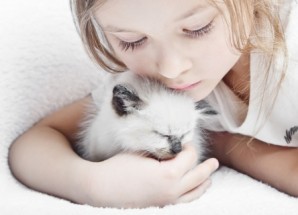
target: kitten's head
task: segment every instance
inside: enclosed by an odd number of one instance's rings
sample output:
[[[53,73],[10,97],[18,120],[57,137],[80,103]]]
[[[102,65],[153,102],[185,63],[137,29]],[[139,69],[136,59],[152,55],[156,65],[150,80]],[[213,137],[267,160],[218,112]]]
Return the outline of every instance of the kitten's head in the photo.
[[[117,134],[115,134],[118,144],[121,144],[123,150],[139,152],[152,156],[160,160],[172,158],[181,151],[184,143],[202,141],[200,130],[198,123],[205,118],[216,113],[207,103],[203,101],[196,103],[189,97],[182,93],[168,89],[156,82],[148,81],[143,81],[143,85],[135,86],[127,84],[119,84],[114,87],[113,91],[112,106],[115,111],[117,120],[119,120]]]

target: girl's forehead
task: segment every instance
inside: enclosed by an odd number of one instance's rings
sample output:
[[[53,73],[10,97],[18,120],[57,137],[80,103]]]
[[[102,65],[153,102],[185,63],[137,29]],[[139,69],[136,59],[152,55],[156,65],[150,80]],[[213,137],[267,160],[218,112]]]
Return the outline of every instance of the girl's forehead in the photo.
[[[94,12],[97,20],[102,26],[104,28],[116,26],[122,26],[124,29],[126,24],[135,24],[138,26],[143,25],[148,22],[148,23],[157,24],[161,21],[172,23],[173,22],[177,22],[193,15],[194,14],[204,13],[214,7],[210,4],[210,1],[206,0],[141,0],[143,1],[137,0],[108,0],[103,4]]]

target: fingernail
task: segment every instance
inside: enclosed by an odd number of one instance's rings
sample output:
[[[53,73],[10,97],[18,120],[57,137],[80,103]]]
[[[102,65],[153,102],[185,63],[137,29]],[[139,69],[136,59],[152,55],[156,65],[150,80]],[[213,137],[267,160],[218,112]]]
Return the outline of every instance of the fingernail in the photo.
[[[214,169],[216,170],[219,166],[219,162],[216,158],[212,158],[212,162],[214,163]]]

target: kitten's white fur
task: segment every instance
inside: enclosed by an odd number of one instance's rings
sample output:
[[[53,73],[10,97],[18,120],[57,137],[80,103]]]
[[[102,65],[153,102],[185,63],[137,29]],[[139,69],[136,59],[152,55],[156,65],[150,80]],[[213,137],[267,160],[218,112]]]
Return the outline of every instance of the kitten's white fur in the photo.
[[[200,158],[202,158],[205,150],[202,126],[212,114],[205,114],[210,110],[210,106],[204,105],[196,109],[196,105],[194,101],[182,92],[178,92],[168,89],[158,82],[153,80],[128,73],[124,73],[115,76],[105,82],[102,93],[102,99],[98,108],[93,105],[87,114],[87,118],[82,125],[82,130],[80,134],[79,150],[84,158],[93,161],[101,161],[123,151],[136,152],[152,155],[158,159],[167,159],[172,157],[180,151],[179,148],[173,151],[173,144],[180,145],[176,142],[181,142],[182,147],[185,143],[191,143],[195,145]],[[124,91],[115,92],[115,86],[121,86]],[[116,109],[120,103],[120,111]],[[119,96],[116,101],[115,96]]]

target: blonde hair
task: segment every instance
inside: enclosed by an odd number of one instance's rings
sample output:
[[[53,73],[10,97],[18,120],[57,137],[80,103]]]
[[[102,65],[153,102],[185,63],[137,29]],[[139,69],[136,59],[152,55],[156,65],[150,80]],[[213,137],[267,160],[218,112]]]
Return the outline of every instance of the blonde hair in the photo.
[[[93,15],[94,10],[107,0],[70,0],[70,4],[74,22],[77,29],[79,33],[85,48],[90,57],[101,67],[105,70],[109,72],[115,73],[125,71],[126,67],[121,61],[117,59],[106,45],[108,45],[103,34],[102,33],[100,27],[96,22]]]
[[[242,53],[250,53],[254,52],[263,54],[262,65],[259,65],[260,74],[257,87],[258,87],[260,94],[258,97],[252,99],[258,99],[259,107],[257,120],[255,127],[254,136],[258,133],[271,113],[287,69],[288,54],[285,39],[284,31],[280,17],[280,11],[283,1],[284,0],[223,0],[229,12],[229,17],[225,17],[226,21],[231,23],[231,44]],[[217,7],[216,0],[208,0]],[[249,35],[245,26],[250,26]],[[249,97],[245,97],[245,102],[249,103]],[[253,138],[247,142],[251,142]],[[278,69],[281,71],[276,71]]]
[[[266,107],[270,107],[275,101],[279,90],[277,90],[273,97],[270,91],[270,96],[266,96],[266,90],[267,86],[276,75],[274,69],[277,59],[283,59],[282,67],[278,67],[283,71],[277,73],[281,74],[276,83],[275,89],[279,89],[286,70],[287,51],[285,41],[284,33],[279,15],[280,8],[282,0],[223,0],[222,3],[224,3],[228,11],[228,15],[225,16],[225,22],[230,23],[231,29],[231,44],[242,53],[247,53],[256,52],[263,53],[266,58],[262,80],[260,92],[262,92],[260,103],[260,107],[259,116],[264,103],[266,103]],[[115,73],[124,71],[127,69],[123,62],[116,58],[105,38],[103,34],[99,35],[101,33],[100,28],[93,17],[93,11],[107,0],[70,0],[74,20],[85,47],[92,59],[100,66],[107,71]],[[219,1],[215,0],[208,0],[211,4],[219,9]],[[267,116],[271,113],[269,109]],[[246,26],[251,26],[248,30]],[[248,104],[248,97],[246,101]]]

